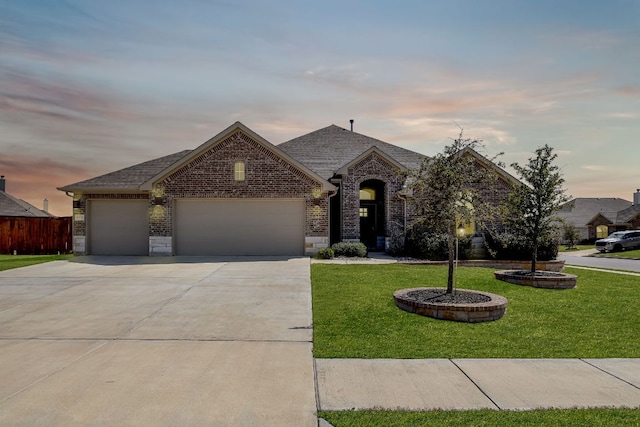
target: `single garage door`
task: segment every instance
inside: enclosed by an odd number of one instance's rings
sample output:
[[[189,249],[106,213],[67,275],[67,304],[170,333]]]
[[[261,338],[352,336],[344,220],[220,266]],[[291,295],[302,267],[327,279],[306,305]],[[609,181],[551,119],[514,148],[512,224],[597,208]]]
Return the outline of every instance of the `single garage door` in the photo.
[[[148,255],[149,251],[148,226],[148,200],[90,200],[89,205],[89,253],[95,255]]]
[[[176,254],[181,255],[302,255],[304,251],[304,232],[305,210],[304,200],[290,199],[208,199],[206,200],[177,200],[175,218]]]

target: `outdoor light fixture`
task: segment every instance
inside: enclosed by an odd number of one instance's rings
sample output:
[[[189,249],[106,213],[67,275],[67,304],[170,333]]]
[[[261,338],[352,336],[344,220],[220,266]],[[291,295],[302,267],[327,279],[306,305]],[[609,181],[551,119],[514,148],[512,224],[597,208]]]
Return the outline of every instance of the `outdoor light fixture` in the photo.
[[[315,188],[311,190],[311,195],[313,199],[313,203],[315,206],[319,206],[321,202],[322,190],[319,188]]]
[[[151,201],[152,205],[164,205],[164,198],[162,197],[153,197]]]
[[[458,228],[457,230],[458,234],[459,237],[463,237],[465,233],[465,228],[463,224],[461,223]]]
[[[73,200],[73,208],[76,209],[83,207],[81,205],[81,201],[79,200]]]

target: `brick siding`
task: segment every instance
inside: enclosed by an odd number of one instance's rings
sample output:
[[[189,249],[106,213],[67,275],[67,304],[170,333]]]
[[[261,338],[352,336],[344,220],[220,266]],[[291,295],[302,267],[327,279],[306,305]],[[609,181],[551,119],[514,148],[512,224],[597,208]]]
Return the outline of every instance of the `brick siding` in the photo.
[[[85,194],[81,196],[74,211],[74,236],[86,236],[86,215],[87,199],[149,199],[149,221],[150,253],[158,252],[165,254],[168,243],[173,234],[173,204],[176,199],[187,198],[207,199],[231,198],[304,199],[306,211],[305,232],[305,241],[307,253],[327,245],[329,232],[328,213],[328,193],[321,190],[322,183],[313,179],[290,163],[239,130],[201,154],[160,182],[156,183],[149,194]],[[245,161],[245,181],[234,181],[234,165],[236,161]],[[160,204],[153,203],[156,197],[163,199]]]
[[[402,189],[404,181],[403,172],[376,153],[372,153],[348,169],[348,174],[343,176],[341,189],[343,205],[342,216],[342,241],[360,241],[360,220],[359,216],[360,198],[360,185],[367,180],[378,180],[384,182],[385,230],[385,234],[389,235],[390,230],[403,222],[404,218],[404,202],[397,195]]]

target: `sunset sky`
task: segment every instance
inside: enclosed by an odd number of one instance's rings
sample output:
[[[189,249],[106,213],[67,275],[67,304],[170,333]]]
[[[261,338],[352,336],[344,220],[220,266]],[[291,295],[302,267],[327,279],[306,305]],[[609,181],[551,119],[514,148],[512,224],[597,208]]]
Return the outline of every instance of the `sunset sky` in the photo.
[[[280,1],[14,0],[0,0],[0,174],[7,177],[7,192],[41,208],[45,197],[53,214],[71,215],[71,199],[55,188],[168,154],[197,146],[238,120],[275,145],[334,123],[347,129],[354,118],[356,131],[430,156],[440,151],[464,127],[466,137],[483,139],[488,155],[504,152],[502,162],[523,164],[544,143],[555,148],[569,195],[576,197],[619,197],[630,201],[640,181],[640,0],[578,1],[556,0]]]

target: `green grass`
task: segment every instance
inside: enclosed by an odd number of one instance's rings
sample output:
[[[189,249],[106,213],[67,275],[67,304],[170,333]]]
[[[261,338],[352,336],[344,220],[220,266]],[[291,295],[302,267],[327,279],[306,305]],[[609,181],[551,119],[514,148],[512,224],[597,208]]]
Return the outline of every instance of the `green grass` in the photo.
[[[577,288],[570,290],[548,290],[514,285],[495,280],[492,269],[459,267],[458,287],[492,292],[506,297],[509,303],[505,317],[497,321],[473,324],[438,320],[402,311],[395,306],[392,295],[396,289],[424,286],[443,286],[446,282],[446,267],[418,265],[356,265],[312,264],[312,279],[314,330],[314,356],[320,358],[586,358],[640,357],[640,349],[637,332],[640,328],[640,277],[566,268],[567,272],[579,275]]]
[[[42,263],[58,260],[64,260],[73,257],[73,255],[0,255],[0,271],[32,265]]]
[[[413,427],[420,426],[439,427],[462,426],[488,427],[517,426],[552,426],[557,427],[636,426],[640,425],[640,411],[632,409],[574,409],[568,410],[505,411],[493,411],[489,410],[475,411],[443,411],[421,412],[386,411],[338,411],[334,412],[324,411],[319,412],[318,416],[323,418],[336,427],[364,427],[374,426],[397,427]]]
[[[591,256],[598,257],[612,258],[635,259],[640,259],[640,249],[634,249],[636,250],[631,250],[619,252],[598,253]]]

